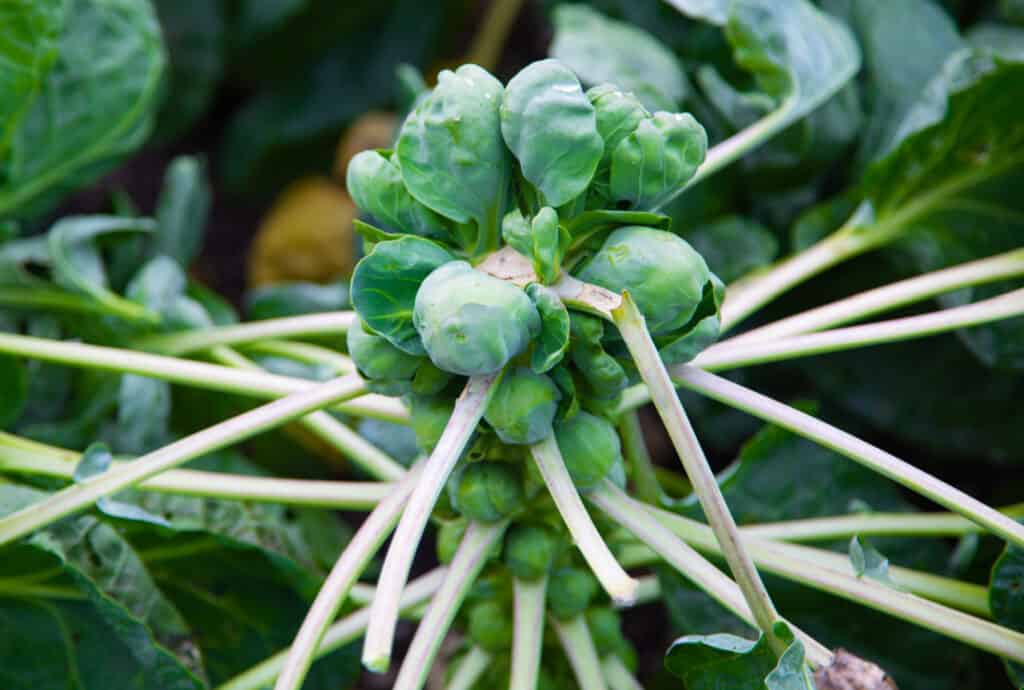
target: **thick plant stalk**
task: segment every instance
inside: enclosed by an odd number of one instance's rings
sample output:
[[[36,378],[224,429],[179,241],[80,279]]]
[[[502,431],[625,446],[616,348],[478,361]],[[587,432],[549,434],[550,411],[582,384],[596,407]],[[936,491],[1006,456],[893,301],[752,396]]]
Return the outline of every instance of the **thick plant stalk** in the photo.
[[[314,658],[319,658],[344,646],[360,638],[367,628],[370,618],[370,607],[364,607],[331,625],[315,651]],[[216,690],[260,690],[270,686],[281,671],[290,650],[285,649],[216,688]],[[447,567],[440,567],[410,582],[402,593],[399,604],[402,611],[412,611],[426,602],[439,590],[448,572]]]
[[[309,380],[261,372],[249,371],[173,357],[144,353],[131,350],[11,334],[0,333],[0,353],[84,368],[141,375],[208,390],[213,390],[266,399],[272,399],[314,388],[318,383]],[[337,410],[348,414],[375,418],[407,424],[409,414],[399,400],[363,391],[352,400],[335,405]]]
[[[119,465],[98,476],[55,493],[47,498],[0,519],[0,544],[5,544],[66,516],[85,510],[99,499],[135,485],[192,459],[248,438],[332,403],[360,393],[364,385],[358,377],[348,376],[317,385],[308,391],[285,397],[205,429],[143,456],[133,462]]]
[[[285,340],[264,340],[251,343],[245,346],[246,351],[268,355],[284,357],[308,364],[323,365],[330,367],[336,374],[341,375],[356,372],[356,368],[350,357],[325,347],[307,343]]]
[[[334,447],[373,477],[386,480],[397,480],[405,474],[405,470],[399,463],[347,426],[343,424],[325,411],[319,410],[301,418],[298,422],[318,437]],[[263,371],[259,365],[226,346],[216,346],[209,351],[214,359],[229,366],[256,371]]]
[[[882,312],[911,304],[947,292],[963,288],[1012,278],[1024,275],[1024,249],[1017,249],[999,255],[964,263],[879,287],[771,323],[742,333],[711,347],[709,351],[722,347],[765,341],[832,328],[875,315]]]
[[[627,605],[635,599],[637,583],[618,563],[592,521],[566,468],[555,438],[553,434],[530,448],[535,463],[577,547],[597,578],[614,602]]]
[[[535,690],[540,667],[545,621],[545,600],[547,584],[546,576],[534,582],[529,582],[518,579],[514,579],[514,621],[509,690]]]
[[[670,565],[739,618],[756,628],[757,622],[739,587],[719,570],[658,520],[641,508],[641,503],[633,499],[609,482],[606,481],[589,495],[588,499],[614,520],[635,535]],[[829,665],[832,656],[828,649],[804,633],[791,626],[805,644],[808,659],[817,666]]]
[[[344,336],[355,319],[355,313],[351,311],[340,311],[272,319],[151,336],[140,339],[136,344],[142,349],[169,355],[180,355],[208,349],[220,345],[238,345],[261,340],[296,337],[333,335]]]
[[[392,490],[392,483],[373,482],[285,479],[205,471],[178,469],[165,472],[139,484],[137,488],[141,490],[209,498],[263,502],[273,502],[291,505],[354,510],[371,509]],[[75,467],[81,457],[81,453],[55,448],[0,432],[0,471],[35,476],[46,476],[72,480]]]
[[[616,655],[608,655],[602,660],[601,665],[602,673],[610,690],[645,690],[639,682],[632,674],[621,659]]]
[[[1024,546],[1024,526],[952,486],[874,446],[807,414],[723,378],[687,365],[672,369],[677,381],[690,388],[730,406],[735,407],[814,441],[851,459],[984,527],[1015,545]]]
[[[644,380],[699,500],[705,515],[723,549],[723,554],[752,612],[758,628],[766,637],[777,655],[782,654],[787,645],[774,634],[773,625],[780,618],[749,555],[745,550],[739,536],[738,529],[675,390],[674,386],[647,329],[642,315],[629,295],[624,293],[621,306],[611,313]]]
[[[492,654],[478,646],[474,646],[460,661],[445,690],[471,690],[487,669],[492,661]]]
[[[868,578],[858,577],[795,556],[780,545],[745,539],[748,550],[764,570],[787,579],[880,611],[1008,659],[1024,663],[1024,633],[1020,633],[946,606],[897,590]],[[709,528],[693,520],[635,501],[637,507],[650,513],[662,524],[684,540],[707,552],[720,553],[720,546]]]
[[[398,614],[398,595],[406,583],[414,555],[432,511],[447,480],[479,423],[500,377],[497,375],[471,377],[456,403],[453,412],[441,437],[425,465],[422,479],[415,488],[404,511],[386,555],[378,582],[378,593],[373,602],[371,620],[363,650],[363,663],[370,671],[383,672],[388,668]]]
[[[473,583],[488,559],[488,554],[504,533],[507,522],[489,525],[470,523],[451,563],[443,584],[432,600],[426,614],[418,628],[393,686],[393,690],[420,690],[425,682],[435,657],[454,618]],[[371,618],[375,615],[371,609]]]
[[[313,660],[313,656],[331,622],[337,614],[349,590],[362,573],[393,528],[406,502],[421,474],[421,465],[417,465],[396,484],[393,490],[369,515],[345,549],[332,569],[306,616],[296,636],[284,666],[274,688],[278,690],[299,690]]]
[[[552,617],[551,621],[558,635],[564,650],[576,677],[578,686],[587,690],[607,690],[598,655],[584,617],[580,615],[568,621],[561,621]]]
[[[863,325],[793,336],[776,340],[745,342],[721,345],[703,352],[691,361],[692,366],[711,371],[733,369],[738,367],[864,347],[884,343],[889,343],[928,336],[1024,315],[1024,289],[1018,289],[999,296],[963,306],[946,309],[922,315],[896,319]]]

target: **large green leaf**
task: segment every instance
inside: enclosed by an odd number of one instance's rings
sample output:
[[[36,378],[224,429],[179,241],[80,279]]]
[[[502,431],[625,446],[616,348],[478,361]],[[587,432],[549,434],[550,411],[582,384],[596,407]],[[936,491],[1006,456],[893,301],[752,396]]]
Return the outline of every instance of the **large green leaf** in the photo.
[[[1000,624],[1015,630],[1024,631],[1024,551],[1018,547],[1007,547],[992,569],[989,593],[990,605],[994,619]],[[1017,664],[1008,664],[1008,672],[1015,685],[1024,685],[1024,666]]]
[[[11,0],[0,5],[0,24],[4,29],[0,34],[0,160],[11,136],[17,127],[57,56],[57,43],[64,20],[65,0]]]
[[[550,50],[551,56],[567,64],[586,85],[595,86],[608,83],[632,93],[650,110],[676,111],[687,97],[689,89],[685,74],[676,56],[653,37],[635,26],[610,19],[584,5],[567,4],[558,6],[553,15],[555,34]]]
[[[68,688],[72,690],[196,690],[203,688],[201,656],[183,616],[158,588],[136,551],[112,527],[90,516],[69,519],[37,533],[24,543],[6,547],[2,568],[4,578],[29,578],[21,587],[12,579],[11,593],[0,598],[0,684],[8,688]],[[14,485],[0,485],[0,513],[5,513],[44,498],[44,493]],[[49,580],[38,576],[53,571]]]
[[[164,56],[158,24],[150,3],[133,0],[68,0],[67,16],[59,43],[59,56],[46,77],[38,93],[11,140],[9,155],[0,166],[0,217],[33,215],[53,205],[67,192],[97,178],[138,147],[147,136],[158,101],[159,85],[164,66]]]
[[[202,240],[211,205],[211,193],[209,181],[203,160],[190,156],[178,156],[168,165],[155,214],[157,229],[153,244],[152,253],[163,254],[172,258],[183,268],[187,268],[202,248]]]
[[[963,50],[952,56],[905,118],[897,132],[894,146],[869,168],[863,182],[864,195],[874,212],[874,221],[867,227],[883,241],[899,239],[898,249],[921,271],[929,271],[1019,247],[1024,229],[1024,200],[1015,192],[1024,177],[1024,130],[1019,125],[1019,104],[1024,95],[1024,63],[1007,60],[986,51]],[[1017,318],[964,332],[962,337],[980,359],[990,366],[1024,369],[1024,323]],[[1005,282],[949,293],[939,299],[946,306],[958,305],[1004,292],[1010,284]]]

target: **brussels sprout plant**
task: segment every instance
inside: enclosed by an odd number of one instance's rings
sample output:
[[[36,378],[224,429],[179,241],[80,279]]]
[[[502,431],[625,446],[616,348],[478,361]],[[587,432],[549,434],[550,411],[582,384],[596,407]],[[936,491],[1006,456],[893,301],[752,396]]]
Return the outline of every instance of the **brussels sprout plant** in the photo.
[[[814,208],[797,210],[827,187],[817,175],[853,145],[842,116],[862,65],[868,9],[827,12],[808,0],[670,1],[734,60],[725,76],[710,62],[698,68],[699,97],[669,50],[650,35],[579,4],[557,7],[552,57],[528,64],[505,82],[475,63],[444,71],[413,99],[390,148],[362,151],[347,166],[345,186],[359,208],[364,255],[345,286],[269,288],[249,299],[257,320],[239,322],[228,305],[189,276],[190,219],[205,217],[209,200],[200,162],[184,157],[169,171],[154,220],[131,214],[65,217],[43,234],[5,237],[0,245],[0,365],[11,390],[0,406],[0,470],[20,480],[0,483],[0,542],[12,565],[0,571],[0,594],[17,602],[3,616],[36,626],[36,598],[70,603],[68,644],[96,645],[109,628],[140,665],[138,687],[298,690],[336,681],[318,661],[357,641],[362,667],[376,674],[396,670],[392,688],[419,690],[442,664],[446,689],[638,689],[638,651],[623,630],[622,610],[658,600],[694,623],[665,653],[664,666],[684,687],[789,690],[896,687],[883,659],[857,658],[785,594],[798,585],[1002,659],[1016,684],[1024,677],[1024,529],[1020,507],[1000,511],[915,464],[817,417],[810,406],[784,404],[721,372],[954,332],[989,366],[1020,369],[1024,302],[1020,199],[1006,193],[1024,170],[1024,137],[1015,117],[1024,83],[1024,38],[995,31],[944,55],[915,105],[894,92],[863,140],[858,185]],[[194,558],[201,586],[177,582],[187,614],[228,590],[226,609],[268,608],[241,584],[244,572],[269,567],[272,587],[297,587],[302,622],[292,640],[223,671],[181,661],[186,618],[160,592],[161,560]],[[916,514],[840,504],[812,519],[791,519],[783,504],[819,500],[808,487],[820,449],[867,477],[862,486],[891,484],[947,511]],[[749,256],[775,242],[760,225],[737,216],[709,225],[692,201],[743,165],[763,188],[745,190],[765,212],[795,218],[797,253],[773,264]],[[276,428],[308,451],[349,461],[357,481],[265,477],[225,449]],[[746,446],[736,467],[716,478],[702,444],[715,430],[708,400],[773,424]],[[946,570],[895,566],[869,540],[962,537]],[[863,291],[847,289],[852,260],[875,250],[913,265],[913,275]],[[655,410],[683,472],[656,467],[640,427],[639,409]],[[325,515],[318,507],[367,512],[349,539],[311,538],[304,525]],[[988,591],[965,577],[981,534],[1001,550]],[[806,457],[807,479],[759,470],[748,454]],[[436,568],[410,579],[428,527],[436,527]],[[226,629],[209,619],[209,633],[243,647],[266,630]],[[816,277],[826,297],[810,307],[782,298]],[[403,658],[393,665],[399,619],[418,621]],[[258,511],[280,508],[293,522],[287,530],[266,531]],[[935,297],[942,308],[852,325]],[[0,178],[0,213],[15,201],[5,190],[13,174]],[[190,405],[192,389],[217,392],[216,401]],[[62,394],[75,402],[46,413],[40,405]],[[115,581],[131,571],[138,592]]]

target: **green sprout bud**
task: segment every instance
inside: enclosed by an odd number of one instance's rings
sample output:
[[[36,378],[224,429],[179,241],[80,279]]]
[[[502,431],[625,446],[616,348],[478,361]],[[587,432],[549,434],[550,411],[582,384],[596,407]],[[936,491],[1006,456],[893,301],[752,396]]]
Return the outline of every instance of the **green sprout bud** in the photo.
[[[702,302],[705,287],[712,275],[703,258],[684,240],[670,232],[639,226],[628,226],[616,230],[607,238],[599,251],[584,264],[577,274],[581,280],[598,285],[618,293],[628,290],[647,321],[648,328],[653,335],[670,333],[686,325]]]
[[[498,652],[509,649],[512,643],[513,627],[512,622],[505,607],[492,599],[475,604],[469,611],[468,637],[482,648],[490,652]]]
[[[587,571],[572,567],[565,567],[554,570],[548,583],[547,594],[547,605],[553,616],[561,620],[569,620],[585,612],[598,590],[598,584],[595,578]]]
[[[536,443],[548,437],[554,431],[552,427],[561,393],[549,377],[535,373],[527,367],[516,367],[504,375],[487,408],[484,417],[504,443],[516,445],[526,445]]]
[[[593,607],[586,612],[586,620],[597,651],[601,657],[618,652],[627,646],[621,630],[621,622],[619,614],[609,607]]]
[[[581,410],[579,413],[559,424],[555,430],[557,442],[567,469],[577,487],[581,489],[592,488],[605,477],[616,463],[622,461],[620,440],[613,425],[607,420]]]
[[[436,542],[436,549],[438,560],[443,564],[449,564],[452,560],[458,547],[462,540],[466,530],[467,524],[465,520],[454,520],[443,522],[437,533]]]
[[[496,373],[513,357],[524,351],[532,338],[540,332],[541,320],[536,308],[524,291],[511,284],[474,269],[467,262],[455,261],[446,264],[433,271],[424,281],[416,294],[413,323],[431,360],[442,370],[468,376]]]
[[[456,510],[466,518],[482,522],[496,522],[522,507],[524,500],[524,492],[521,474],[518,468],[510,463],[502,462],[483,461],[468,464],[456,478],[456,488],[453,501]]]
[[[507,567],[514,577],[527,581],[537,580],[549,572],[558,548],[558,538],[551,529],[540,525],[516,525],[509,532],[505,539],[504,561]]]
[[[453,412],[454,404],[449,397],[441,395],[428,396],[415,394],[409,397],[410,417],[411,426],[415,434],[417,442],[422,449],[431,450],[437,444]]]
[[[410,381],[423,359],[401,351],[384,338],[366,330],[365,325],[361,322],[350,327],[347,334],[347,349],[360,374],[368,380],[368,387],[379,393],[389,395],[398,395],[408,391],[411,385]]]

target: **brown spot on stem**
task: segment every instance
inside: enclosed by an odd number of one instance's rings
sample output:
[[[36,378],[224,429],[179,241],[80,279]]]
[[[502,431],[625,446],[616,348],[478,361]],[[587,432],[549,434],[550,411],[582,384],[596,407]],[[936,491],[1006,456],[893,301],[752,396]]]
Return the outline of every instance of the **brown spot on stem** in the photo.
[[[814,680],[818,690],[898,690],[894,681],[885,671],[875,664],[864,660],[842,649],[838,649],[830,666],[821,668],[815,673]]]

